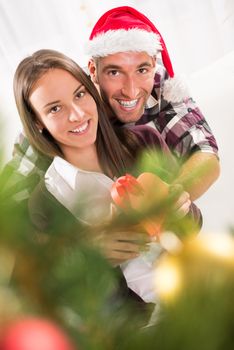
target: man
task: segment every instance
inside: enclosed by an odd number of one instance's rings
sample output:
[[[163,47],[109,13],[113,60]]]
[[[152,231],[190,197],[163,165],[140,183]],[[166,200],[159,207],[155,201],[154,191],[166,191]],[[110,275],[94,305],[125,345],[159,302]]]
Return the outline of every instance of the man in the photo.
[[[120,122],[125,123],[148,124],[159,130],[172,152],[180,161],[182,165],[180,173],[175,182],[183,185],[184,189],[190,193],[191,201],[199,198],[215,181],[219,175],[218,147],[209,126],[197,106],[184,88],[184,84],[174,77],[174,73],[168,52],[162,36],[151,21],[137,10],[126,6],[111,9],[102,15],[93,28],[87,48],[87,52],[91,58],[88,65],[92,79],[97,85],[103,98],[114,112]],[[164,66],[160,65],[160,54]]]

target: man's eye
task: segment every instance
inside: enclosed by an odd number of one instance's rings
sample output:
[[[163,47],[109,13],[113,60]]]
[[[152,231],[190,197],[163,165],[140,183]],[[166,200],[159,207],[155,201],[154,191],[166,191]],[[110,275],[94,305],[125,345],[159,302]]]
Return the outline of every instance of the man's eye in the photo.
[[[119,71],[115,70],[112,70],[108,72],[108,75],[115,76],[119,75]]]
[[[143,74],[148,72],[149,71],[145,68],[141,68],[137,71],[139,71],[139,73]]]
[[[61,107],[59,106],[55,106],[51,108],[49,112],[52,113],[56,113],[60,111],[61,109]]]

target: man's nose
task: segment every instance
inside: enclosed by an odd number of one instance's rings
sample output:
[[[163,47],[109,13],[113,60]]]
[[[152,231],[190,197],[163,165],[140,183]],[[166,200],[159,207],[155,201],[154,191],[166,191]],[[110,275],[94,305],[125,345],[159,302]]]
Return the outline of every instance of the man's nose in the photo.
[[[73,105],[71,108],[69,116],[69,121],[73,122],[76,121],[82,121],[83,119],[85,114],[83,109],[80,107],[76,105]]]
[[[139,90],[139,89],[135,81],[132,77],[127,77],[123,83],[123,86],[121,90],[122,90],[122,94],[127,98],[131,99],[135,99],[137,97]]]

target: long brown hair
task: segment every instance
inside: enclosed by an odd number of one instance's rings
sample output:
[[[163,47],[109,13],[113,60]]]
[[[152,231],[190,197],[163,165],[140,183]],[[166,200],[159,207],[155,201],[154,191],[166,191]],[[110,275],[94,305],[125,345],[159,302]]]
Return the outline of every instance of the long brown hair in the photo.
[[[17,107],[25,132],[31,145],[38,151],[46,156],[51,158],[57,155],[63,157],[63,153],[56,141],[46,129],[41,134],[36,124],[37,117],[30,103],[29,99],[32,88],[36,81],[44,75],[49,70],[55,68],[62,69],[68,72],[78,80],[87,90],[94,99],[96,103],[98,112],[98,127],[96,144],[98,157],[102,168],[105,174],[118,176],[124,173],[132,164],[134,160],[137,140],[131,134],[126,131],[118,131],[118,134],[126,133],[126,137],[119,138],[113,128],[108,118],[104,105],[96,88],[91,80],[77,63],[65,55],[54,50],[44,50],[37,51],[30,56],[22,60],[18,66],[14,76],[14,94]]]

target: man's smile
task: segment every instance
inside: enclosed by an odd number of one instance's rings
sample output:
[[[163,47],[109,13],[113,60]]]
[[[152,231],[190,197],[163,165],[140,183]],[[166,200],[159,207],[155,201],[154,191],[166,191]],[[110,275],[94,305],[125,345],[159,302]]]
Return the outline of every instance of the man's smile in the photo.
[[[127,108],[132,108],[136,106],[138,101],[138,99],[130,100],[118,100],[120,99],[117,100],[122,107]]]

